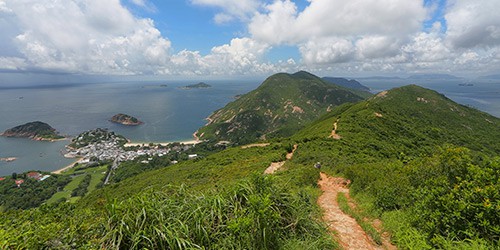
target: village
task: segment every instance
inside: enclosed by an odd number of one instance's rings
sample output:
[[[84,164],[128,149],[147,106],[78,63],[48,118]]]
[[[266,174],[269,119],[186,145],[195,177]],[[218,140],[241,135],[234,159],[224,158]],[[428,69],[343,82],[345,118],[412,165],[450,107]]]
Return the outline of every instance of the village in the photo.
[[[133,146],[128,146],[123,143],[124,138],[113,134],[109,137],[110,132],[100,129],[93,131],[89,131],[90,135],[100,137],[96,140],[95,138],[83,146],[75,148],[70,145],[67,148],[67,152],[63,155],[67,158],[80,158],[79,163],[89,165],[107,161],[114,161],[115,163],[134,160],[141,156],[147,156],[151,157],[156,156],[161,157],[166,155],[171,152],[180,152],[188,150],[196,144],[189,144],[173,143],[165,145],[152,143]],[[76,142],[85,140],[88,134],[82,135],[74,139]],[[190,159],[198,157],[194,154],[188,156]],[[148,163],[146,159],[142,163]],[[106,136],[101,136],[104,132]],[[175,164],[177,162],[171,162]]]

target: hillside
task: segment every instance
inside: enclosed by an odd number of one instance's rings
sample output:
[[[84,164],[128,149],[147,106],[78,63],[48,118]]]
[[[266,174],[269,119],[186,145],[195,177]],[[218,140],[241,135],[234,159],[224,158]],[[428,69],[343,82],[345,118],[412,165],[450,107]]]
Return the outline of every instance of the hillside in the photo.
[[[52,140],[65,138],[62,136],[60,136],[56,130],[46,123],[39,121],[34,121],[36,122],[31,122],[21,125],[15,127],[7,130],[2,133],[1,136],[12,137],[21,137],[30,138],[34,140]]]
[[[412,155],[432,152],[433,147],[447,143],[459,146],[464,146],[474,150],[491,154],[500,154],[500,146],[497,142],[500,137],[500,119],[485,113],[456,103],[437,92],[414,85],[410,85],[380,93],[365,101],[335,110],[313,125],[298,133],[294,138],[328,138],[331,134],[335,122],[337,126],[336,132],[342,139],[343,143],[356,143],[358,148],[362,148],[367,152],[371,151],[375,154],[387,157],[395,157],[402,153]]]
[[[382,92],[364,101],[339,105],[327,112],[316,109],[322,116],[290,137],[263,143],[234,147],[175,164],[154,166],[154,170],[145,172],[93,191],[72,205],[65,202],[52,206],[48,205],[27,211],[12,211],[1,213],[0,248],[64,248],[171,249],[197,248],[214,249],[337,249],[334,238],[329,234],[318,203],[321,192],[317,185],[320,174],[315,165],[320,162],[322,175],[341,175],[349,180],[344,184],[350,191],[345,199],[353,198],[357,205],[350,207],[358,217],[356,221],[381,225],[390,232],[392,242],[402,249],[495,249],[499,241],[500,179],[500,119],[454,102],[439,93],[413,85]],[[297,94],[296,106],[304,93],[294,93],[304,81],[319,89],[323,82],[316,82],[315,77],[306,73],[295,75],[279,74],[285,79],[297,77],[299,81],[275,82],[277,86],[264,86],[269,95],[265,98],[281,100],[284,91]],[[264,174],[266,169],[278,163],[282,167],[272,175]],[[327,199],[320,203],[328,207],[334,201]],[[287,88],[278,85],[291,83]]]
[[[197,135],[202,139],[226,140],[231,142],[244,143],[267,138],[289,136],[307,124],[334,107],[347,102],[356,102],[362,100],[363,98],[346,89],[333,84],[327,83],[316,76],[306,72],[298,72],[294,74],[281,73],[272,76],[267,79],[256,89],[242,96],[221,109],[214,112],[208,119],[209,123],[198,131]]]

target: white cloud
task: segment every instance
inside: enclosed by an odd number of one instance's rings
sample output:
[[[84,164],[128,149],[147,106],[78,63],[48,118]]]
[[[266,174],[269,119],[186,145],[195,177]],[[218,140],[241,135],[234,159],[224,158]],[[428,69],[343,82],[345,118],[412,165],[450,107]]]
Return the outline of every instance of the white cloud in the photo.
[[[386,36],[403,37],[420,29],[422,21],[426,18],[426,10],[422,2],[411,0],[400,1],[388,0],[311,0],[309,5],[302,12],[298,12],[296,4],[289,0],[278,0],[271,4],[266,6],[266,12],[257,14],[249,25],[249,32],[257,39],[275,44],[286,43],[297,43],[320,37],[330,37],[334,36],[355,39],[360,36]]]
[[[216,7],[223,10],[214,17],[214,21],[217,23],[225,23],[237,19],[245,21],[258,9],[261,4],[259,0],[197,0],[191,0],[192,3],[196,5]]]
[[[350,61],[354,55],[354,47],[351,41],[345,39],[339,38],[325,38],[323,39],[315,39],[314,41],[310,41],[300,45],[299,49],[302,55],[303,60],[307,64],[319,64],[338,63]]]
[[[13,12],[2,17],[18,25],[17,36],[9,38],[15,43],[13,44],[24,57],[28,68],[57,71],[111,74],[136,74],[153,73],[160,69],[168,60],[170,45],[169,40],[162,37],[159,31],[155,28],[152,20],[136,18],[117,0],[102,1],[98,0],[69,0],[65,1],[49,0],[42,1],[30,0],[5,0],[5,5]]]
[[[448,25],[447,38],[452,45],[458,48],[468,48],[481,47],[486,48],[499,46],[500,42],[500,16],[497,11],[500,10],[500,1],[494,0],[479,0],[473,1],[459,0],[455,0],[449,2],[449,9],[445,17]]]
[[[210,54],[203,56],[198,52],[184,50],[173,56],[172,57],[173,68],[176,74],[185,74],[190,75],[194,74],[203,75],[243,75],[268,74],[273,72],[273,70],[277,69],[274,65],[262,62],[263,55],[270,49],[269,45],[260,43],[250,38],[235,38],[228,44],[212,48]]]
[[[15,71],[16,70],[23,70],[27,65],[25,59],[21,58],[13,57],[0,57],[0,70],[11,70]]]

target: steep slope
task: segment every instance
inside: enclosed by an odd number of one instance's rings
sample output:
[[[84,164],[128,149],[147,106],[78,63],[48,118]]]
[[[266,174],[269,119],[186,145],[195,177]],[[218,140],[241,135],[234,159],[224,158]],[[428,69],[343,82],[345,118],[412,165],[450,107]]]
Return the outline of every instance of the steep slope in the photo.
[[[435,146],[447,143],[459,146],[465,146],[473,150],[496,154],[500,153],[500,145],[498,141],[500,137],[500,119],[485,113],[456,103],[437,92],[414,85],[411,85],[382,92],[363,102],[336,110],[311,126],[298,133],[295,137],[300,138],[322,137],[327,138],[331,135],[335,123],[337,127],[335,133],[342,138],[343,143],[353,144],[367,152],[388,157],[400,155],[400,153],[417,155],[423,152],[431,152]]]
[[[350,191],[367,199],[376,211],[383,211],[381,218],[386,218],[394,236],[393,241],[403,249],[488,249],[497,244],[500,221],[496,219],[500,210],[498,203],[500,180],[500,119],[474,109],[460,105],[434,91],[411,85],[382,92],[366,101],[339,107],[293,136],[294,143],[300,144],[294,158],[295,163],[312,167],[317,162],[321,162],[322,170],[328,173],[339,173],[351,180]]]
[[[266,138],[291,135],[308,123],[325,113],[333,107],[348,102],[357,102],[363,98],[337,85],[327,83],[312,74],[303,71],[291,75],[283,73],[274,75],[265,80],[261,86],[215,112],[208,118],[209,123],[198,131],[198,136],[203,139],[227,140],[238,143],[244,143],[257,140],[259,138]]]

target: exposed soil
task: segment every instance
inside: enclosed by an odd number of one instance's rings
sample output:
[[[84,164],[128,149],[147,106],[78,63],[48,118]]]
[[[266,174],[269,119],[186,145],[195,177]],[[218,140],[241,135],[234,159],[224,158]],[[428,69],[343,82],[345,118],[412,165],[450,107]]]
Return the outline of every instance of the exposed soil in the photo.
[[[273,174],[277,171],[282,168],[286,161],[283,161],[279,162],[275,162],[271,163],[269,167],[264,171],[264,174]],[[293,147],[293,148],[292,152],[288,153],[286,156],[286,160],[291,160],[293,157],[293,155],[298,146],[296,143]]]
[[[292,152],[288,153],[287,152],[286,158],[287,160],[291,160],[293,157],[293,155],[296,150],[298,146],[296,143],[293,147]]]
[[[324,210],[323,219],[327,224],[331,232],[335,232],[335,236],[337,237],[339,242],[344,249],[361,249],[365,250],[376,249],[384,249],[383,247],[377,246],[363,230],[356,221],[355,219],[343,213],[340,208],[337,201],[337,194],[340,192],[345,193],[348,197],[349,190],[346,186],[349,181],[339,177],[330,177],[323,173],[319,173],[321,177],[318,183],[324,193],[319,197],[318,202],[319,206]]]
[[[269,143],[258,143],[254,144],[250,144],[242,146],[240,147],[243,149],[255,147],[265,147],[271,144]]]
[[[337,134],[337,125],[338,121],[334,123],[333,126],[334,127],[329,138],[332,138],[337,140],[341,139],[341,136]]]
[[[264,171],[264,174],[273,174],[282,167],[285,163],[285,161],[280,161],[282,162],[275,162],[271,163],[269,167]]]

